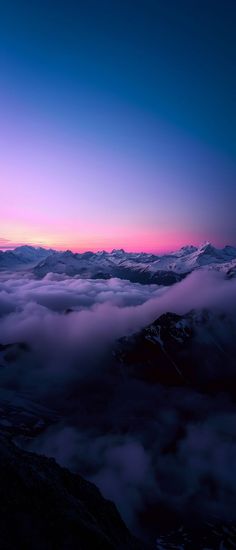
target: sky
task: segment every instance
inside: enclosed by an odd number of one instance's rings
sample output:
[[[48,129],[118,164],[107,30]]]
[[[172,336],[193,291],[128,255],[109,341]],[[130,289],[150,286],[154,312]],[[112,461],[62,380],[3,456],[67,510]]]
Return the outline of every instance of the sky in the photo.
[[[235,135],[236,115],[236,41],[235,37],[236,7],[234,0],[105,0],[20,0],[0,1],[0,247],[7,248],[26,243],[76,251],[119,248],[157,252],[175,249],[187,243],[198,244],[207,240],[218,246],[236,245],[236,139]]]

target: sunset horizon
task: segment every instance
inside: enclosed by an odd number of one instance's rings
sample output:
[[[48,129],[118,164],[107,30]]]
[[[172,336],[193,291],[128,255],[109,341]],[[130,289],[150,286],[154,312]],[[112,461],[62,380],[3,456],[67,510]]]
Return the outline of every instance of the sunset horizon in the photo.
[[[114,250],[124,250],[125,252],[132,253],[164,254],[178,251],[179,250],[184,247],[191,246],[198,248],[207,244],[210,244],[216,248],[221,249],[228,246],[234,247],[236,245],[232,242],[215,242],[208,239],[204,239],[200,241],[193,240],[181,240],[177,243],[169,246],[159,245],[148,246],[146,247],[139,245],[122,246],[122,242],[116,246],[109,245],[99,246],[86,245],[82,246],[74,244],[70,245],[69,243],[58,243],[39,241],[27,241],[15,242],[8,239],[0,239],[0,250],[4,251],[11,250],[20,247],[27,246],[35,248],[40,248],[51,249],[60,252],[70,251],[74,253],[83,253],[89,251],[96,253],[104,251],[111,252]]]
[[[1,134],[0,139],[0,238],[16,243],[31,242],[59,248],[85,249],[122,248],[151,251],[175,249],[189,242],[195,244],[209,240],[217,245],[236,244],[236,226],[234,208],[236,200],[236,154],[232,120],[234,100],[232,81],[233,52],[231,42],[232,21],[227,10],[216,7],[213,19],[210,6],[178,9],[173,1],[170,7],[149,0],[146,10],[141,0],[134,11],[132,2],[110,5],[104,0],[103,9],[93,0],[85,4],[71,2],[64,21],[64,7],[53,0],[48,7],[44,2],[40,10],[33,4],[21,8],[17,1],[14,11],[5,4],[2,13],[1,43],[3,48],[0,95]],[[211,41],[207,40],[207,25],[211,26]]]
[[[236,0],[0,0],[0,489],[0,546],[2,550],[220,550],[236,550],[236,73]]]

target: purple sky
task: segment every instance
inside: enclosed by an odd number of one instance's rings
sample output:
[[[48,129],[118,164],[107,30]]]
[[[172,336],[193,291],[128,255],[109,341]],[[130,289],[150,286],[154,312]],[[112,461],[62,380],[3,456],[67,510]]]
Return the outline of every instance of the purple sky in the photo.
[[[131,4],[115,4],[109,12],[105,0],[101,3],[99,14],[95,3],[89,0],[88,4],[93,4],[93,11],[74,3],[37,6],[3,11],[0,46],[2,52],[0,64],[0,174],[1,194],[0,217],[0,245],[9,247],[19,243],[29,243],[75,250],[123,248],[130,250],[165,251],[189,243],[198,244],[208,239],[217,245],[236,244],[234,204],[236,199],[235,180],[236,173],[235,148],[230,129],[234,113],[230,111],[231,52],[226,36],[218,37],[218,26],[222,20],[222,30],[229,33],[227,13],[212,21],[211,11],[199,12],[197,17],[205,17],[212,22],[212,46],[208,46],[208,61],[204,47],[206,38],[194,11],[186,17],[187,4],[181,1],[182,11],[174,22],[174,2],[167,13],[163,6],[154,12],[145,9],[145,3],[138,2],[137,12],[133,13]],[[132,14],[133,24],[128,24],[127,15]]]

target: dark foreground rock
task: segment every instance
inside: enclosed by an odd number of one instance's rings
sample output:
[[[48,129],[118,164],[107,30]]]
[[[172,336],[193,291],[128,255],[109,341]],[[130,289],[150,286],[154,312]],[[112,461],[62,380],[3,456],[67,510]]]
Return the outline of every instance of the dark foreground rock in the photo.
[[[183,316],[172,312],[168,312],[162,315],[151,324],[135,334],[119,339],[114,355],[123,366],[123,371],[126,376],[140,379],[152,384],[161,384],[167,386],[187,386],[199,391],[209,393],[224,392],[236,398],[235,356],[236,352],[235,333],[235,324],[229,316],[220,313],[214,314],[207,310],[193,310]]]
[[[54,460],[23,451],[15,446],[9,439],[4,436],[0,435],[0,544],[1,550],[53,550],[124,549],[144,549],[145,545],[133,537],[122,520],[114,504],[104,499],[97,488],[91,483],[61,467]]]

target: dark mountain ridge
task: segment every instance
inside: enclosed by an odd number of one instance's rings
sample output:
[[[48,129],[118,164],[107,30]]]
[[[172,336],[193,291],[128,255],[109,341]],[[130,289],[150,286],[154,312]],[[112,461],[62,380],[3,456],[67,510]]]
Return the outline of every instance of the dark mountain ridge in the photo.
[[[1,488],[0,519],[1,550],[12,550],[17,548],[27,550],[86,550],[90,549],[111,550],[127,549],[138,550],[146,548],[145,544],[133,537],[122,520],[114,504],[104,499],[97,488],[91,483],[61,467],[54,460],[21,450],[12,443],[7,437],[0,435],[0,484]]]

